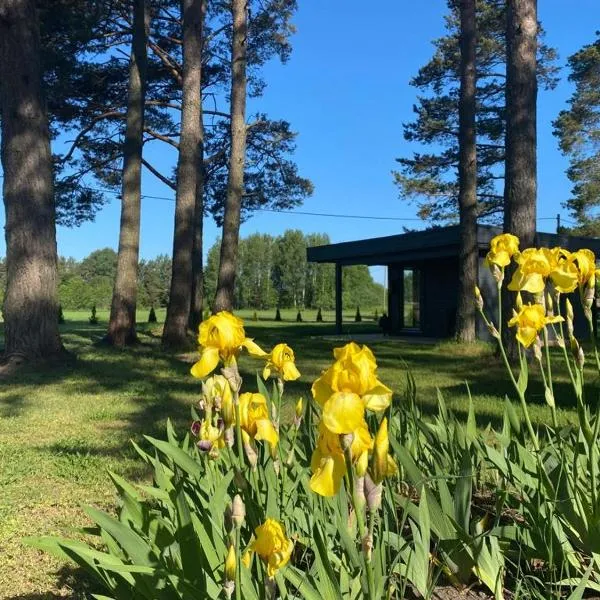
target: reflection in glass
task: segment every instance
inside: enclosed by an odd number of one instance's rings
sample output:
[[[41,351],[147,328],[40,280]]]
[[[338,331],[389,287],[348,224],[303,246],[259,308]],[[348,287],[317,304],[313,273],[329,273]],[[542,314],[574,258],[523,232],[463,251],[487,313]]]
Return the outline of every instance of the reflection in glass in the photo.
[[[403,271],[403,324],[404,328],[420,328],[420,312],[419,271],[414,269],[405,269]]]

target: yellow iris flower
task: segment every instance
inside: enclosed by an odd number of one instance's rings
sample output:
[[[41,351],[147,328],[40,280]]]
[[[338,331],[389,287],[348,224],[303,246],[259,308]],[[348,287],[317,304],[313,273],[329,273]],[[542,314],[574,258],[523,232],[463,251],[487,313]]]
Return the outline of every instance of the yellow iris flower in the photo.
[[[242,431],[249,437],[256,440],[263,440],[268,442],[273,450],[276,446],[279,438],[277,431],[269,417],[266,397],[259,393],[242,393],[239,398],[240,424]]]
[[[276,520],[269,518],[254,530],[256,538],[251,545],[250,550],[255,552],[263,561],[267,567],[267,574],[270,579],[274,578],[276,572],[288,563],[294,547],[293,542],[287,538],[283,526]]]
[[[556,290],[561,293],[569,293],[575,290],[578,284],[579,278],[579,271],[575,259],[575,255],[564,249],[558,247],[551,250],[551,256],[555,259],[550,276]]]
[[[490,243],[490,250],[486,257],[487,264],[495,264],[502,268],[510,264],[511,258],[519,251],[519,240],[516,236],[506,233],[494,237]]]
[[[507,288],[512,291],[526,291],[534,294],[541,293],[544,289],[545,285],[545,281],[552,271],[556,259],[551,250],[546,248],[528,248],[514,258],[518,265]]]
[[[596,265],[595,253],[588,249],[582,249],[573,253],[573,258],[577,263],[579,275],[578,281],[580,286],[584,286],[590,282],[595,283]]]
[[[394,460],[389,454],[389,443],[387,418],[385,416],[381,423],[375,438],[373,454],[372,471],[371,475],[374,483],[377,484],[387,477],[394,475],[399,471]]]
[[[359,396],[362,400],[365,407],[374,411],[384,410],[389,406],[393,392],[377,379],[376,372],[377,367],[375,359],[370,349],[366,346],[361,347],[354,343],[350,343],[343,347],[334,349],[335,363],[322,374],[313,384],[311,389],[314,399],[323,407],[335,392],[345,392]]]
[[[283,343],[275,345],[272,351],[267,357],[267,362],[263,370],[263,378],[268,379],[272,372],[276,372],[277,376],[286,381],[292,381],[300,378],[300,373],[296,367],[294,353],[291,347]]]
[[[244,346],[252,356],[265,356],[266,354],[261,348],[250,339],[246,337],[242,320],[228,312],[222,311],[210,317],[200,324],[198,342],[202,348],[200,360],[193,365],[191,372],[194,377],[204,378],[216,368],[220,360],[226,363],[239,355]]]
[[[548,324],[560,322],[564,320],[563,318],[558,316],[550,317],[546,316],[544,307],[538,304],[524,304],[508,323],[510,327],[517,327],[516,339],[526,348],[532,345],[540,331]]]
[[[319,435],[316,447],[311,458],[311,467],[313,474],[310,481],[310,487],[314,492],[326,497],[330,497],[336,495],[340,488],[342,480],[346,472],[346,464],[343,450],[340,444],[339,435],[333,433],[321,422],[319,428]],[[353,462],[358,462],[364,454],[373,448],[373,442],[364,418],[357,428],[352,432],[353,438],[350,448],[351,457]]]

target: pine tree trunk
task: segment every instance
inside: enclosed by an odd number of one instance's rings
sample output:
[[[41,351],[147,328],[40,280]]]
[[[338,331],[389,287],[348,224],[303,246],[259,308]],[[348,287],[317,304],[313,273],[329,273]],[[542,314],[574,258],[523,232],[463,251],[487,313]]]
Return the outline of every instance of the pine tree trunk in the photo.
[[[129,83],[122,181],[122,199],[117,269],[106,341],[117,347],[123,347],[136,342],[136,311],[141,209],[141,179],[147,56],[147,33],[145,0],[133,0],[133,21],[132,46],[129,69]]]
[[[244,176],[246,141],[246,124],[245,120],[246,104],[246,57],[247,21],[246,0],[232,0],[233,31],[232,46],[231,121],[231,151],[230,155],[226,204],[225,208],[217,289],[213,311],[232,310],[233,303],[238,250],[241,208],[244,185]]]
[[[182,0],[183,34],[183,85],[181,130],[178,161],[172,271],[169,301],[162,341],[163,345],[174,348],[184,346],[186,342],[191,303],[192,260],[195,224],[195,210],[197,190],[199,145],[201,141],[201,85],[203,18],[204,0]]]
[[[458,297],[456,321],[456,339],[460,342],[473,342],[476,338],[476,316],[474,300],[474,290],[478,277],[477,212],[476,121],[476,23],[475,0],[460,0],[460,20],[461,24],[460,43],[461,58],[460,67],[459,130],[459,196],[460,232]]]
[[[537,0],[507,0],[507,28],[506,39],[507,49],[506,72],[506,123],[504,213],[504,231],[516,235],[520,240],[521,250],[535,245],[537,178],[536,161],[537,39]],[[513,359],[518,355],[513,331],[509,331],[506,323],[511,312],[513,299],[504,285],[502,296],[503,314],[508,316],[500,326],[507,352]],[[510,280],[512,270],[507,268],[506,279]]]
[[[506,137],[504,208],[504,230],[519,237],[521,242],[521,248],[526,248],[534,245],[536,226],[536,196],[537,192],[536,169],[536,110],[537,90],[536,63],[537,41],[537,0],[507,0],[507,18]]]
[[[5,356],[7,360],[22,358],[28,360],[55,358],[63,352],[58,326],[57,269],[57,255],[53,179],[48,120],[41,87],[40,36],[35,3],[31,0],[4,0],[0,5],[0,79],[1,157],[4,176],[3,193],[6,215],[5,235],[6,239],[7,286],[4,306]]]
[[[199,147],[198,166],[198,177],[196,189],[195,214],[195,224],[193,244],[192,267],[192,278],[191,303],[189,321],[189,327],[194,333],[197,332],[202,319],[204,297],[203,288],[203,228],[204,206],[204,153],[203,142],[204,134],[202,118],[202,105],[200,119],[201,135],[201,139]]]

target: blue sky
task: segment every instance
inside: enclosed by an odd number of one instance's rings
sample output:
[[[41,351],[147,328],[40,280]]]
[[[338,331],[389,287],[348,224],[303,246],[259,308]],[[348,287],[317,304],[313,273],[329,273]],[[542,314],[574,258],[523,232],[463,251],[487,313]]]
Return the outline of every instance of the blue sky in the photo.
[[[415,207],[399,199],[391,175],[396,157],[410,154],[413,148],[402,138],[402,123],[411,119],[416,93],[408,81],[432,55],[431,41],[442,34],[447,4],[442,0],[411,1],[383,0],[366,5],[358,0],[302,0],[295,21],[297,32],[293,39],[293,55],[287,64],[270,63],[264,72],[268,86],[263,97],[250,103],[249,111],[262,110],[272,117],[288,119],[299,134],[296,158],[301,174],[313,180],[315,192],[298,211],[370,215],[415,219]],[[550,125],[572,92],[563,68],[559,86],[552,93],[540,90],[538,106],[538,217],[569,216],[560,205],[568,196],[570,185],[564,173],[567,165],[559,150]],[[299,228],[307,232],[327,232],[334,242],[399,233],[403,226],[424,227],[421,221],[381,221],[328,218],[261,212],[242,225],[242,237],[255,232],[278,234],[289,228]],[[600,11],[597,0],[539,0],[539,16],[546,30],[546,42],[559,50],[559,65],[565,65],[568,56],[593,39]],[[118,246],[119,202],[114,199],[94,220],[76,229],[58,228],[58,246],[60,255],[81,258],[97,248]],[[141,255],[148,258],[171,251],[174,202],[146,198],[143,202]],[[143,194],[172,197],[174,193],[146,173]],[[212,219],[205,220],[205,251],[220,234]],[[553,230],[554,220],[539,220],[540,230]],[[173,154],[167,153],[162,158],[163,166],[172,164]],[[0,253],[4,254],[4,239],[0,240]]]

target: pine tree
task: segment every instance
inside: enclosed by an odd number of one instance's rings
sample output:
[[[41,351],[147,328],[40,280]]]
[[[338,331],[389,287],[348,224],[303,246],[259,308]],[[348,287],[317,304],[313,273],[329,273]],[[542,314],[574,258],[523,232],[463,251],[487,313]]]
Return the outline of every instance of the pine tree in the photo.
[[[507,51],[506,84],[506,111],[507,115],[506,136],[504,208],[504,231],[509,232],[519,237],[522,248],[533,247],[536,229],[537,176],[536,169],[537,57],[537,36],[538,32],[537,9],[537,0],[508,0],[507,29],[506,37]]]
[[[600,205],[600,148],[598,144],[600,133],[600,32],[596,32],[596,41],[586,45],[567,60],[570,71],[569,79],[576,87],[569,101],[569,108],[560,112],[554,124],[554,133],[558,137],[561,150],[569,159],[568,177],[573,184],[572,195],[565,204],[577,222],[576,232],[585,235],[600,235],[600,219],[593,210]]]
[[[129,80],[124,149],[122,184],[121,216],[119,232],[119,244],[117,268],[106,340],[110,344],[120,348],[136,342],[136,313],[140,233],[142,156],[147,62],[147,13],[146,0],[133,0],[133,17],[132,38],[129,71]]]
[[[229,160],[227,192],[223,222],[219,275],[215,300],[215,311],[232,310],[234,293],[242,199],[244,191],[244,171],[246,148],[246,109],[247,87],[247,9],[245,0],[232,0],[231,4],[233,27],[231,57],[231,99],[230,132],[231,146]]]
[[[7,285],[3,308],[6,360],[23,359],[32,360],[57,358],[63,351],[58,325],[57,262],[53,173],[48,116],[42,90],[42,72],[39,23],[34,0],[6,0],[0,4],[0,71],[1,157],[4,176],[3,194],[6,216],[6,251]]]
[[[198,176],[204,171],[199,169],[199,149],[203,131],[201,106],[202,96],[202,51],[205,4],[203,0],[183,0],[181,7],[183,23],[183,50],[181,131],[178,156],[175,217],[171,285],[169,299],[162,340],[163,345],[171,347],[180,347],[186,343],[192,298],[194,230],[196,211]]]
[[[476,318],[475,307],[472,297],[473,291],[478,282],[477,208],[477,179],[476,144],[476,0],[460,0],[460,54],[459,131],[458,202],[459,210],[460,239],[458,265],[458,289],[456,323],[456,339],[460,342],[473,342],[476,338]]]
[[[415,120],[404,125],[404,136],[406,140],[430,146],[433,150],[415,152],[412,156],[399,158],[400,169],[394,175],[402,199],[417,203],[419,216],[427,221],[441,223],[456,222],[458,215],[458,174],[459,156],[458,133],[460,66],[459,35],[460,31],[459,0],[448,0],[449,13],[446,18],[447,34],[434,42],[435,50],[433,58],[421,68],[410,83],[421,92],[414,110]],[[497,219],[503,208],[504,146],[505,118],[505,77],[503,66],[506,61],[505,37],[506,5],[505,0],[478,0],[476,16],[477,41],[476,58],[476,75],[477,184],[478,218]],[[541,86],[552,89],[556,83],[556,51],[543,43],[543,31],[540,25],[538,51],[537,76]]]

